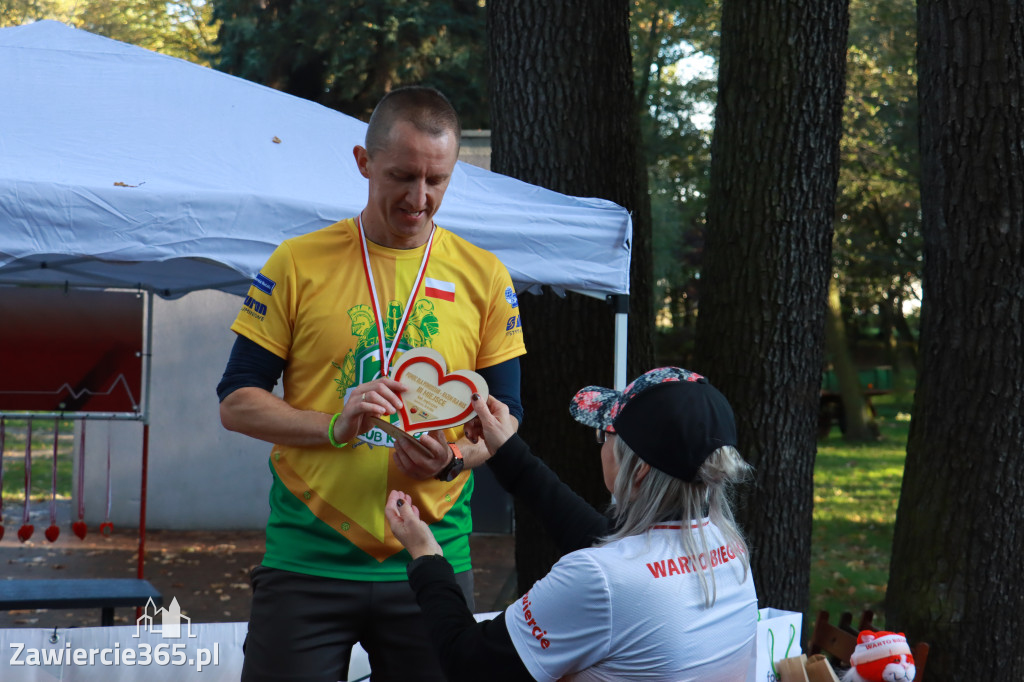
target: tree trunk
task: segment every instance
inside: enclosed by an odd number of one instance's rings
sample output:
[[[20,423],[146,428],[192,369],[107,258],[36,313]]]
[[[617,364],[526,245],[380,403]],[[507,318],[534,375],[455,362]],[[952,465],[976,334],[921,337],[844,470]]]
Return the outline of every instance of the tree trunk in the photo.
[[[773,0],[756,3],[728,0],[723,6],[719,94],[713,143],[708,225],[697,332],[697,368],[727,395],[736,412],[741,453],[756,467],[755,483],[740,502],[737,515],[752,544],[753,573],[761,604],[803,612],[808,609],[814,459],[823,351],[824,322],[837,180],[848,16],[846,0]]]
[[[864,396],[858,373],[849,349],[845,323],[843,319],[837,280],[831,276],[828,286],[828,302],[826,308],[825,335],[826,348],[830,353],[838,382],[845,428],[843,434],[845,441],[857,442],[877,440],[879,431]]]
[[[1024,521],[1024,283],[1024,21],[1019,3],[1006,0],[975,0],[970,3],[940,0],[918,3],[924,260],[924,300],[919,347],[919,370],[886,599],[886,625],[932,645],[927,667],[928,681],[1020,679],[1024,665],[1024,556],[1020,534]]]
[[[653,358],[653,319],[649,203],[646,192],[646,172],[640,157],[629,39],[629,5],[627,0],[493,0],[487,4],[491,65],[492,169],[567,194],[609,199],[633,211],[628,373],[631,377],[649,368]],[[542,296],[521,296],[521,314],[529,352],[522,361],[525,420],[521,433],[562,478],[596,506],[604,509],[610,498],[602,482],[592,431],[569,422],[568,403],[575,391],[588,384],[611,386],[613,363],[613,312],[605,302],[571,294],[563,299],[549,293]],[[546,572],[557,557],[533,517],[517,507],[516,557],[520,587],[523,591]]]

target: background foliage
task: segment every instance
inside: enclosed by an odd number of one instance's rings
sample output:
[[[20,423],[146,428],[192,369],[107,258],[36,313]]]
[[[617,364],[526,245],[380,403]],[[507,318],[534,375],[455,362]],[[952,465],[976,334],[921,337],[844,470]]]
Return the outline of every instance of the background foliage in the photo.
[[[637,0],[633,5],[632,30],[637,99],[641,114],[641,128],[648,167],[652,211],[655,295],[659,302],[657,350],[662,363],[690,366],[697,298],[696,281],[701,263],[710,167],[710,152],[714,102],[716,95],[716,75],[713,66],[717,54],[720,9],[720,0]]]
[[[888,345],[916,340],[904,318],[904,303],[919,304],[919,285],[921,278],[921,255],[919,175],[915,5],[907,0],[858,0],[851,3],[851,31],[847,65],[847,99],[844,115],[844,136],[841,144],[842,162],[836,210],[836,233],[833,256],[848,329],[855,338],[874,336]],[[899,365],[898,357],[888,356],[889,364]]]
[[[450,96],[466,128],[484,128],[488,126],[486,23],[485,5],[475,0],[384,0],[346,3],[311,0],[215,0],[215,17],[222,22],[219,38],[220,51],[216,66],[225,71],[312,100],[366,121],[382,94],[404,84],[422,83],[436,87]]]
[[[920,206],[918,191],[915,6],[911,0],[851,0],[847,85],[833,256],[848,330],[862,363],[912,363],[912,352],[901,358],[892,353],[898,340],[913,351],[921,267]],[[656,295],[663,304],[659,316],[659,356],[666,362],[686,363],[692,353],[693,329],[698,306],[695,285],[700,273],[710,162],[710,142],[716,90],[720,0],[635,0],[633,14],[633,43],[639,105],[644,111],[644,142],[647,155],[654,226]],[[695,56],[711,67],[694,71]]]
[[[46,19],[59,21],[100,35],[208,66],[216,51],[215,42],[217,27],[213,22],[213,6],[200,0],[176,0],[169,2],[162,0],[0,0],[0,27],[16,26],[33,21]]]

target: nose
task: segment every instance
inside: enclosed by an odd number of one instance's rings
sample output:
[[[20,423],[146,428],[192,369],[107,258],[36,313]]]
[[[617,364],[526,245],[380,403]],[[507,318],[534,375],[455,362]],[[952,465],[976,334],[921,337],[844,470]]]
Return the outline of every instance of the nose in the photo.
[[[412,210],[421,210],[426,209],[427,184],[425,179],[420,178],[410,182],[406,194],[406,200]]]

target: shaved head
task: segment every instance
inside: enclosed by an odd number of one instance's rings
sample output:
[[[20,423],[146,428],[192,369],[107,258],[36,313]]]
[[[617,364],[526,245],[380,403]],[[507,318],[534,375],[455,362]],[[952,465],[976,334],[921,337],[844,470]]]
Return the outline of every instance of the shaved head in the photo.
[[[440,137],[450,131],[455,138],[457,146],[461,141],[461,123],[454,108],[446,97],[436,89],[422,86],[409,86],[394,90],[384,96],[377,105],[369,121],[365,139],[365,148],[371,155],[387,146],[393,126],[398,121],[407,121],[420,131],[434,137]]]

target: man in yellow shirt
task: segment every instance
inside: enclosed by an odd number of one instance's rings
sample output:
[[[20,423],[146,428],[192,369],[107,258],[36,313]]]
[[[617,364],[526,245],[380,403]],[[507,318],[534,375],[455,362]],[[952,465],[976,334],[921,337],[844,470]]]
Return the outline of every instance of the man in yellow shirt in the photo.
[[[386,377],[403,350],[428,346],[442,353],[450,370],[473,369],[485,377],[491,391],[521,420],[518,357],[525,352],[517,300],[508,272],[496,257],[433,223],[457,160],[461,128],[452,105],[436,90],[419,87],[399,89],[382,98],[370,120],[365,146],[354,147],[355,161],[369,185],[368,203],[360,215],[281,243],[257,276],[231,329],[239,335],[218,390],[224,427],[272,443],[270,466],[273,475],[266,555],[253,575],[254,592],[242,680],[333,681],[345,678],[350,648],[357,640],[368,651],[374,680],[444,680],[405,573],[410,557],[390,531],[382,511],[390,489],[410,490],[453,566],[468,603],[472,604],[472,576],[469,554],[471,467],[487,458],[484,445],[470,442],[459,428],[446,431],[447,447],[426,438],[427,452],[394,441],[369,418],[391,418],[401,405],[402,385]],[[283,372],[283,400],[270,392]]]

